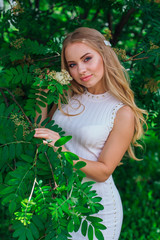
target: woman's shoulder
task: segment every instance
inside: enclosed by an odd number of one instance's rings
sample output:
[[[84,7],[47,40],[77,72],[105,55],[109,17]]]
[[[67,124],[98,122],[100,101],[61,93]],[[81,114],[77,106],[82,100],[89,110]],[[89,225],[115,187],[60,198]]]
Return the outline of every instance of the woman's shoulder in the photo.
[[[134,124],[135,114],[133,110],[132,110],[130,106],[126,105],[123,105],[118,111],[116,117],[116,122],[120,123],[118,124],[122,124],[124,125],[130,123],[131,125]]]

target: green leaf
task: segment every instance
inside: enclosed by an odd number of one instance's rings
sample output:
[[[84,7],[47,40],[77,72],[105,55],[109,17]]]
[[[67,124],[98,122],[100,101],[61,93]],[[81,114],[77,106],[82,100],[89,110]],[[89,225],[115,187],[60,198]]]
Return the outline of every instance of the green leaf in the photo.
[[[42,116],[43,115],[39,115],[39,117],[37,119],[36,124],[39,124],[41,120]]]
[[[4,182],[3,181],[2,173],[0,171],[0,183]]]
[[[24,230],[23,232],[19,238],[18,240],[26,240],[26,232]]]
[[[23,149],[22,148],[22,144],[21,143],[17,143],[16,146],[16,156],[19,157],[22,153]]]
[[[67,155],[68,156],[73,160],[79,160],[79,157],[75,154],[71,152],[65,152]]]
[[[9,147],[9,157],[10,159],[14,159],[15,157],[15,144],[10,144]]]
[[[95,229],[95,235],[98,240],[104,240],[104,237],[102,233],[99,229]]]
[[[86,163],[83,161],[78,161],[74,166],[74,168],[79,169],[84,168],[82,167],[86,166]]]
[[[104,206],[103,205],[99,203],[95,203],[94,206],[95,207],[99,210],[103,210],[104,208]]]
[[[4,199],[3,197],[2,204],[4,205],[12,200],[16,198],[16,197],[15,193],[14,193],[7,195]]]
[[[82,206],[79,206],[75,207],[77,211],[78,211],[82,213],[89,213],[90,211],[91,210],[87,208]]]
[[[53,120],[52,120],[48,122],[45,127],[51,129],[49,128],[53,127],[53,125],[55,121]]]
[[[9,206],[9,210],[11,214],[13,214],[16,208],[16,202],[14,200],[10,202]]]
[[[73,232],[74,230],[74,228],[73,219],[71,219],[68,224],[68,228],[67,226],[68,232]]]
[[[31,229],[26,228],[26,235],[28,239],[29,240],[34,240],[34,238],[30,230]]]
[[[102,222],[103,220],[101,218],[93,216],[87,216],[87,220],[93,223]]]
[[[29,225],[29,229],[31,230],[33,236],[37,239],[39,239],[39,232],[36,226],[34,226],[36,225],[32,223]]]
[[[72,165],[73,165],[73,160],[71,159],[69,154],[67,153],[69,152],[64,152],[64,155],[67,161]]]
[[[81,231],[82,235],[85,236],[86,236],[88,225],[87,221],[85,219],[82,224]]]
[[[1,195],[3,195],[11,193],[15,191],[16,187],[12,186],[9,186],[5,188],[1,191],[0,192]]]
[[[2,160],[5,164],[8,160],[9,152],[8,150],[8,146],[4,146],[2,150],[2,157],[1,162]]]
[[[103,199],[100,197],[94,197],[96,198],[92,198],[92,202],[99,202]]]
[[[33,157],[30,156],[25,154],[21,154],[21,157],[23,160],[28,162],[31,163],[34,161]]]
[[[37,111],[40,115],[42,112],[42,111],[38,105],[35,105],[36,112]]]
[[[56,141],[54,145],[57,147],[59,147],[63,145],[70,140],[71,140],[72,136],[65,136],[63,137],[62,137],[58,140]]]
[[[74,216],[74,225],[79,227],[78,228],[80,227],[80,221],[78,217],[79,216],[74,215],[73,218]]]
[[[89,240],[93,240],[93,229],[92,225],[89,225],[88,232],[88,236]]]
[[[40,106],[44,108],[46,107],[46,104],[44,102],[37,100],[36,103]]]
[[[35,131],[33,131],[29,133],[25,138],[27,142],[32,140],[33,136],[34,138]]]
[[[19,125],[16,133],[16,137],[18,141],[23,139],[23,126],[21,125]]]
[[[83,178],[86,177],[86,174],[80,170],[77,170],[76,172],[79,176]]]
[[[50,119],[48,118],[46,118],[41,124],[41,126],[43,126],[47,124]]]
[[[100,223],[92,223],[93,226],[98,229],[105,230],[107,227],[104,225]]]
[[[24,226],[19,226],[19,228],[17,228],[13,234],[14,239],[15,238],[20,236],[24,234],[25,236],[24,232],[25,234],[25,230]],[[24,239],[26,239],[25,237]]]
[[[32,219],[33,223],[37,226],[39,230],[43,230],[44,228],[44,226],[40,216],[34,215],[33,214]]]
[[[0,113],[2,117],[5,110],[5,104],[3,103],[1,104],[0,105]]]

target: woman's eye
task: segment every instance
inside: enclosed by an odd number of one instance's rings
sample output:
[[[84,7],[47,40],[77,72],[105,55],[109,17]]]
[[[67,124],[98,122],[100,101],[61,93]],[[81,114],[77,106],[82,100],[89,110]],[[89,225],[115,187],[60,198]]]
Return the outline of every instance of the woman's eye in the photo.
[[[92,58],[90,57],[86,57],[84,60],[84,62],[86,62],[90,60]]]
[[[72,63],[73,64],[69,64],[69,67],[72,68],[76,65]]]

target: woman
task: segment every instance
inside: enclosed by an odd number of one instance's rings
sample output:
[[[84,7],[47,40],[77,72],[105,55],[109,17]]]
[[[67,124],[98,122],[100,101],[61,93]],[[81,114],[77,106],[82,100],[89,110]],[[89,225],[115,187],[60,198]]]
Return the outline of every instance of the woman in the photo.
[[[108,228],[102,232],[105,240],[118,239],[120,234],[122,224],[123,214],[122,206],[120,197],[112,177],[112,174],[127,150],[131,158],[136,159],[131,145],[137,145],[136,140],[139,139],[143,132],[142,124],[145,122],[143,116],[144,111],[135,106],[133,94],[126,79],[127,74],[122,66],[113,50],[105,39],[103,35],[96,30],[82,27],[69,34],[64,41],[62,52],[62,69],[66,69],[73,78],[70,89],[70,95],[68,104],[62,105],[62,109],[55,111],[53,118],[58,125],[63,128],[67,135],[72,135],[72,139],[63,147],[63,151],[71,151],[79,156],[79,161],[86,161],[86,166],[81,169],[87,176],[84,181],[94,180],[97,182],[92,186],[102,198],[102,202],[104,209],[95,215],[103,219],[103,224]],[[54,146],[54,142],[59,139],[59,135],[51,130],[43,128],[36,129],[35,137],[54,140],[50,143]],[[72,234],[72,239],[80,240],[85,239],[80,231]],[[47,113],[43,111],[43,116]]]

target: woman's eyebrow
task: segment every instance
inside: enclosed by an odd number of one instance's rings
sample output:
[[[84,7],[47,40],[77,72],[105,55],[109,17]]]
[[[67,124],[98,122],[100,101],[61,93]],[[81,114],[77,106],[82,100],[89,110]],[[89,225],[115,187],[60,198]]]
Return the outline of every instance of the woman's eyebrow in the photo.
[[[85,57],[87,55],[91,53],[87,53],[85,54],[81,57],[79,58],[81,59]],[[73,61],[67,61],[68,63],[71,62],[75,62]]]

